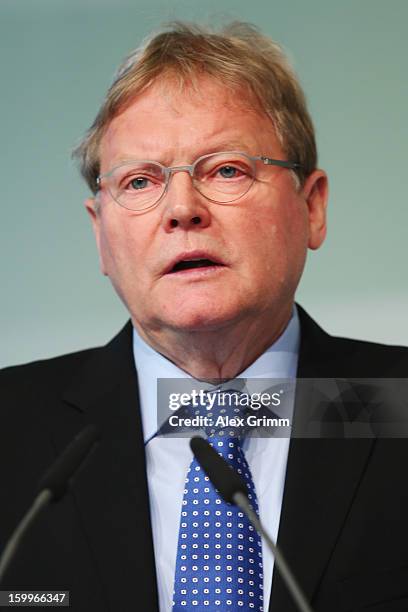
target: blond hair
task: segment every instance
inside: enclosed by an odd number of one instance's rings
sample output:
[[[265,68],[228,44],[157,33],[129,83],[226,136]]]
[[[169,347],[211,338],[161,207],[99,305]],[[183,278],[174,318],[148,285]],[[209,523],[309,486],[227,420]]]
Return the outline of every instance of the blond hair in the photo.
[[[198,90],[197,79],[203,75],[209,76],[235,92],[245,93],[249,101],[254,102],[256,107],[270,117],[287,159],[299,163],[301,167],[295,171],[301,183],[316,167],[317,155],[313,124],[307,109],[304,93],[293,70],[279,45],[252,25],[241,22],[234,22],[215,32],[199,25],[176,21],[170,24],[163,30],[148,38],[143,45],[131,53],[121,65],[92,125],[74,151],[73,156],[78,160],[81,173],[93,192],[97,193],[97,178],[100,171],[99,150],[102,137],[113,118],[125,110],[141,93],[158,80],[169,77],[172,84],[178,84],[181,90],[191,86]]]

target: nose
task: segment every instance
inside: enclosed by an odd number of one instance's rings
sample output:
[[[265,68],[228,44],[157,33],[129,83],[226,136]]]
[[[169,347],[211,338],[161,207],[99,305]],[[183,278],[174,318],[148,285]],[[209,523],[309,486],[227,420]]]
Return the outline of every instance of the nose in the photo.
[[[186,168],[180,167],[173,170],[170,175],[164,204],[163,223],[165,230],[169,232],[178,229],[190,230],[195,228],[200,229],[207,227],[210,223],[211,216],[208,206],[209,202],[195,189],[190,171]]]

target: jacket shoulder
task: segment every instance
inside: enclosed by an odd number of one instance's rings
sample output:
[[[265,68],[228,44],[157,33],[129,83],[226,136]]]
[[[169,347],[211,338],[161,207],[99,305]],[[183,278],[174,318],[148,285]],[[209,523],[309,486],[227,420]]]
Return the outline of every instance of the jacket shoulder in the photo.
[[[11,417],[17,411],[29,412],[38,410],[46,405],[55,405],[55,400],[59,401],[66,391],[76,385],[81,387],[88,379],[99,388],[103,388],[109,381],[123,367],[123,362],[128,363],[132,353],[132,325],[130,320],[108,344],[71,353],[49,359],[41,360],[0,370],[0,411],[6,411]]]
[[[403,346],[387,345],[378,343],[332,336],[333,346],[344,355],[348,355],[353,365],[362,369],[367,369],[367,373],[371,372],[370,376],[399,377],[408,377],[408,348]]]
[[[3,397],[5,395],[19,396],[27,394],[34,394],[41,389],[46,389],[51,393],[68,385],[78,372],[88,360],[99,353],[103,349],[99,347],[83,350],[47,359],[32,362],[15,366],[7,367],[0,370],[0,391]]]
[[[363,377],[370,378],[377,377],[391,378],[408,377],[408,347],[388,345],[372,342],[341,337],[328,334],[298,305],[301,328],[300,363],[303,375],[308,375],[326,377]]]
[[[385,344],[345,337],[333,335],[329,337],[338,345],[339,349],[343,349],[362,354],[364,353],[376,355],[378,358],[383,359],[392,356],[397,359],[401,358],[406,359],[408,358],[408,347],[400,345],[395,345]]]

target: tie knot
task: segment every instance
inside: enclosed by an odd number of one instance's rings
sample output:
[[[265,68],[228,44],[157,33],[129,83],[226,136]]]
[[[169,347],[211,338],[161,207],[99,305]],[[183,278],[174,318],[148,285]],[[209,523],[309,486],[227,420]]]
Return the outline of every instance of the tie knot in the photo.
[[[207,393],[206,404],[200,406],[199,415],[205,417],[204,428],[206,434],[210,441],[215,438],[220,439],[230,439],[241,440],[245,437],[246,431],[246,416],[247,406],[241,406],[240,401],[242,394],[238,391],[231,389],[225,390],[219,389]]]

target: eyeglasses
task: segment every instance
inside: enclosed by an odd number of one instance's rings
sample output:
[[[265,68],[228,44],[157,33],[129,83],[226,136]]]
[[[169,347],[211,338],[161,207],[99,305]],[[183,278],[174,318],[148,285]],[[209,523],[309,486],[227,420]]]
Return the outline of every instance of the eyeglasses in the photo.
[[[247,193],[256,179],[256,162],[260,161],[264,164],[277,166],[294,170],[300,168],[300,164],[294,162],[274,159],[263,156],[250,156],[245,153],[232,151],[207,154],[200,157],[191,165],[171,167],[166,167],[158,162],[146,160],[138,160],[126,161],[105,174],[98,176],[96,180],[97,186],[101,189],[103,179],[112,198],[122,207],[135,211],[144,211],[152,208],[158,204],[168,189],[170,178],[173,173],[182,171],[190,174],[195,188],[199,193],[212,202],[220,204],[229,204],[236,201]]]

